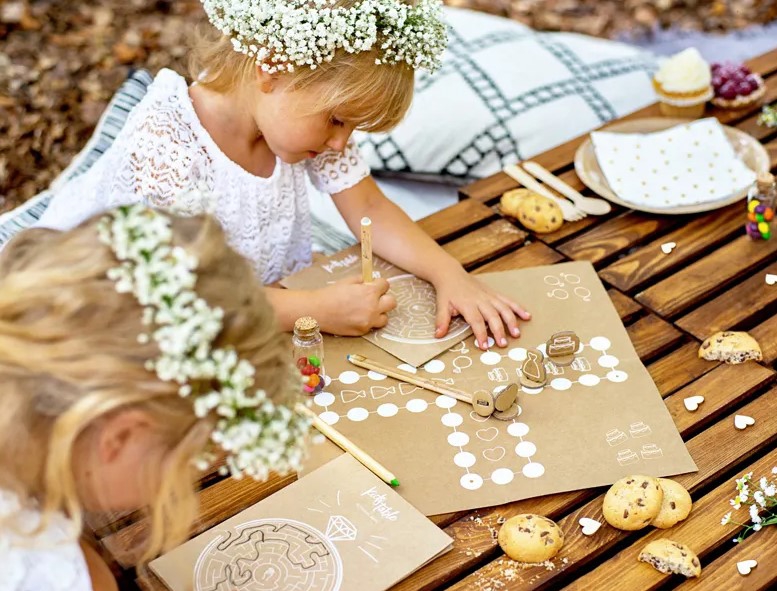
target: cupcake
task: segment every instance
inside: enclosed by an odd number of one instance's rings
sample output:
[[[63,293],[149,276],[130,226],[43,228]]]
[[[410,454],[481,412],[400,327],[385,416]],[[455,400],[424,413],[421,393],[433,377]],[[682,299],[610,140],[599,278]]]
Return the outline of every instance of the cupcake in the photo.
[[[661,111],[665,116],[691,118],[697,118],[703,115],[705,103],[713,97],[711,82],[712,77],[710,67],[695,48],[689,48],[665,60],[661,65],[653,80],[653,84],[659,99]]]
[[[711,68],[714,97],[711,102],[717,106],[728,109],[740,109],[752,106],[759,102],[765,95],[765,84],[760,75],[751,72],[747,66],[728,63],[714,63]]]

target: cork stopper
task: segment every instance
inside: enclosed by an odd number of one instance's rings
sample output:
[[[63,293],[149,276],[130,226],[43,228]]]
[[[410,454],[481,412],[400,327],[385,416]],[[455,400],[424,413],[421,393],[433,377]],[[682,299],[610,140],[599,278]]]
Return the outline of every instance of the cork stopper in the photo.
[[[768,190],[774,185],[775,181],[774,175],[768,172],[764,172],[759,174],[757,178],[757,186],[758,190],[763,192]]]
[[[298,318],[295,322],[294,327],[294,333],[304,336],[309,336],[319,330],[318,322],[312,317],[308,316]]]

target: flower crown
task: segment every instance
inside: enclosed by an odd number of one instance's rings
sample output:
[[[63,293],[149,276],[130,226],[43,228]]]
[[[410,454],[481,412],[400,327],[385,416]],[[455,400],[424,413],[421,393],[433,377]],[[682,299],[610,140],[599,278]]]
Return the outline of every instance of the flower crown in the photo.
[[[293,72],[295,67],[309,67],[314,69],[321,63],[331,61],[338,48],[353,53],[379,48],[383,54],[375,63],[394,64],[404,62],[414,68],[421,68],[432,72],[439,68],[441,56],[447,44],[446,27],[442,20],[442,0],[419,0],[414,7],[399,0],[364,0],[349,8],[335,6],[337,0],[201,0],[211,23],[224,34],[230,37],[236,50],[252,57],[265,72],[274,73],[281,71]]]
[[[267,479],[271,470],[283,474],[300,469],[304,453],[305,439],[311,423],[310,419],[285,406],[273,404],[262,389],[252,392],[255,368],[230,348],[214,348],[212,344],[222,330],[223,309],[210,307],[194,290],[198,259],[172,243],[173,234],[169,217],[140,204],[118,207],[99,222],[99,238],[111,248],[121,265],[108,271],[107,277],[115,282],[118,293],[132,293],[143,308],[143,323],[150,329],[137,337],[141,344],[155,340],[160,352],[160,357],[146,362],[146,368],[165,382],[178,382],[181,397],[192,397],[195,415],[202,419],[214,411],[218,419],[210,440],[227,452],[226,465],[220,472],[238,477],[244,474],[260,480]],[[208,460],[202,457],[197,467],[207,468]]]

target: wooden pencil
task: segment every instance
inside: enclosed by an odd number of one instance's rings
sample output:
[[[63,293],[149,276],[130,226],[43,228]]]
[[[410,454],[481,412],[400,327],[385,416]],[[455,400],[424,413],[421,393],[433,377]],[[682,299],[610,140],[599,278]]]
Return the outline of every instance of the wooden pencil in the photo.
[[[434,381],[399,369],[387,366],[358,354],[349,354],[347,357],[348,361],[355,365],[364,369],[371,370],[376,372],[423,388],[434,392],[452,397],[468,404],[472,404],[472,398],[470,394],[461,390],[445,386]]]
[[[373,279],[373,266],[372,243],[371,218],[363,217],[361,221],[361,250],[362,272],[362,278],[364,283],[370,283]]]
[[[314,412],[302,404],[297,404],[296,409],[299,413],[307,416],[312,420],[313,426],[331,441],[337,445],[356,459],[376,475],[387,483],[394,487],[399,486],[399,482],[396,476],[366,452],[341,433],[324,421]]]

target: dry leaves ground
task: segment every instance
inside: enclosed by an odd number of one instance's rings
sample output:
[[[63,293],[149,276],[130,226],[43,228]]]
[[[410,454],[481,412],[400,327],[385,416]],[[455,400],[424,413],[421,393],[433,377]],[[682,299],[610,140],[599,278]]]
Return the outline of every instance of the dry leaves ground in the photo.
[[[83,146],[111,96],[132,67],[143,67],[155,71],[164,66],[185,71],[187,40],[192,29],[203,21],[199,0],[83,0],[75,3],[52,0],[0,0],[0,211],[6,211],[44,189]],[[719,31],[777,18],[777,0],[445,0],[451,5],[468,7],[510,17],[540,29],[576,31],[599,36],[614,36],[627,30],[637,34],[668,25]]]

